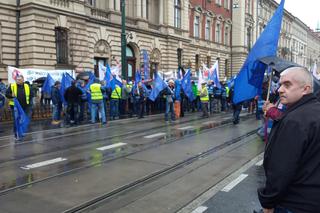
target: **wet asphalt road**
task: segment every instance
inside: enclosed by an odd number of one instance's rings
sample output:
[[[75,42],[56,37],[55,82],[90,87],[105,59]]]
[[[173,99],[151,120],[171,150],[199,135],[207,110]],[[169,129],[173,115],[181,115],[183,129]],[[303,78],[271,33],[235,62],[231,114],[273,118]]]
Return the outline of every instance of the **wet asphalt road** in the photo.
[[[231,139],[257,127],[257,123],[253,120],[243,121],[242,125],[219,128],[213,128],[230,121],[230,115],[226,114],[217,115],[207,119],[199,119],[198,115],[192,114],[173,123],[167,123],[163,121],[163,116],[156,116],[140,120],[130,119],[113,122],[106,127],[102,127],[98,125],[89,125],[67,128],[52,129],[41,131],[41,127],[46,125],[36,125],[32,128],[35,132],[28,134],[22,143],[14,143],[11,136],[5,135],[0,138],[0,183],[1,189],[0,206],[1,212],[20,212],[22,206],[13,208],[11,200],[25,200],[27,204],[23,209],[28,209],[28,212],[59,212],[63,211],[100,194],[123,185],[129,181],[151,173],[180,161],[191,155],[201,152],[224,141],[228,138]],[[261,143],[256,150],[250,152],[252,157],[262,152]],[[39,162],[47,162],[58,158],[58,161],[49,165],[39,166]],[[16,190],[11,189],[27,184],[28,188]],[[46,211],[38,206],[46,205]],[[110,179],[106,185],[102,183]],[[117,146],[110,148],[111,144]],[[112,174],[105,171],[113,171]],[[43,195],[39,201],[39,195]],[[213,145],[212,140],[216,141]]]

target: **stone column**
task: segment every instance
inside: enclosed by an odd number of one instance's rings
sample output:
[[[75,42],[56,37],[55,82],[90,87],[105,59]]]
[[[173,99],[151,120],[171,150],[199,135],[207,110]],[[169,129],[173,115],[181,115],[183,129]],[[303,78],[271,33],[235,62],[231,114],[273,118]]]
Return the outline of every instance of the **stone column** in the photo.
[[[163,20],[164,14],[164,10],[163,6],[164,8],[163,1],[164,0],[159,0],[159,23],[161,26],[164,22]]]
[[[142,1],[143,0],[136,0],[136,13],[138,18],[141,18],[142,13],[141,11],[142,5],[141,7]]]
[[[115,9],[115,10],[120,12],[120,7],[121,1],[120,0],[116,0],[118,1],[114,1],[116,2]]]
[[[114,4],[114,0],[109,0],[109,6],[108,4],[109,10],[114,10],[115,9]]]
[[[147,9],[146,0],[142,0],[142,18],[146,19],[147,17]]]

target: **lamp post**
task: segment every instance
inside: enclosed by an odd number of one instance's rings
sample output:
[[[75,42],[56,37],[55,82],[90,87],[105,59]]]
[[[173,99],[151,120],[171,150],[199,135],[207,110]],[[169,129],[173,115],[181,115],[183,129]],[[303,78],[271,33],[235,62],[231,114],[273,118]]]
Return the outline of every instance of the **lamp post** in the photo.
[[[126,60],[126,35],[125,22],[126,24],[125,15],[125,0],[121,0],[121,35],[121,70],[122,78],[126,78],[127,63]]]

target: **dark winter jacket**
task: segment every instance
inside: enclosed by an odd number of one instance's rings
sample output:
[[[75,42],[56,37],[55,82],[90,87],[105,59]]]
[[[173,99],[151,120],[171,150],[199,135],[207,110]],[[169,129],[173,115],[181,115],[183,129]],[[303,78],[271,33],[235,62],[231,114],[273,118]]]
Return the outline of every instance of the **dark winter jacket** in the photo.
[[[264,166],[266,178],[266,184],[264,188],[258,189],[258,194],[261,205],[265,208],[272,208],[279,206],[286,208],[295,213],[316,213],[320,212],[320,103],[313,94],[309,94],[302,97],[299,101],[284,112],[280,119],[274,122],[270,135],[270,139],[266,147],[264,158]]]
[[[82,96],[82,91],[78,88],[75,86],[71,86],[69,87],[68,87],[64,94],[64,97],[68,104],[80,103],[78,102],[80,102],[81,94]]]
[[[53,86],[51,90],[51,94],[52,102],[54,105],[59,104],[63,103],[62,102],[62,99],[61,94],[59,89]]]

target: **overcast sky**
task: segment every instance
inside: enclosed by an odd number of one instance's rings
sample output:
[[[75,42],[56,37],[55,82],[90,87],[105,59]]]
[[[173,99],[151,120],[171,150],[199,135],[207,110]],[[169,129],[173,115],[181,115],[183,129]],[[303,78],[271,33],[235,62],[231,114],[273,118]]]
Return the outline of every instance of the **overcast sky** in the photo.
[[[284,4],[285,9],[295,16],[297,17],[301,20],[308,26],[312,29],[314,29],[317,27],[317,23],[320,22],[320,0],[285,0],[285,6]],[[281,0],[276,0],[279,4]]]

